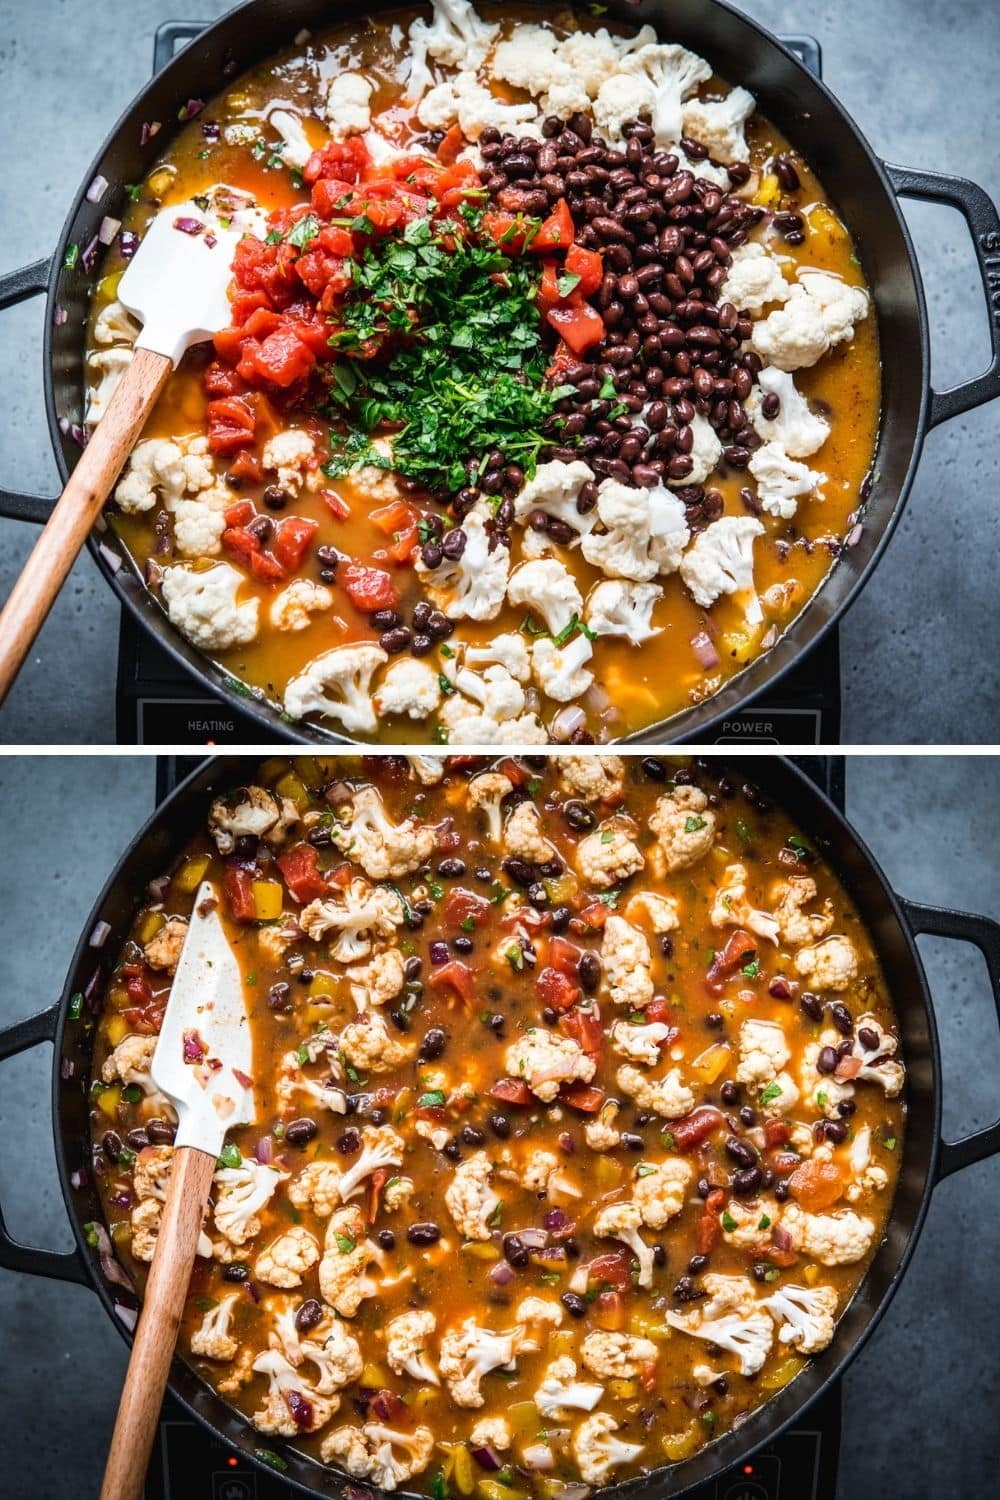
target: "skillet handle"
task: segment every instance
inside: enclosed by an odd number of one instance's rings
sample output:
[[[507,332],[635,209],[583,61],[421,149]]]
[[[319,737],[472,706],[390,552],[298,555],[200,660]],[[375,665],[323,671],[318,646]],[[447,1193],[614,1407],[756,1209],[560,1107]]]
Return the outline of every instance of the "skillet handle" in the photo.
[[[983,188],[967,179],[933,172],[884,164],[896,194],[951,206],[962,212],[970,231],[984,289],[989,317],[992,358],[988,369],[977,377],[943,392],[930,390],[929,424],[930,428],[1000,396],[1000,218],[997,208]]]
[[[991,918],[965,912],[928,906],[904,900],[902,904],[913,933],[939,936],[973,944],[982,952],[986,962],[998,1018],[1000,1023],[1000,923]],[[955,1142],[941,1141],[936,1180],[940,1181],[956,1171],[1000,1152],[1000,1119],[986,1128]]]
[[[87,1269],[78,1251],[64,1253],[26,1246],[12,1239],[8,1232],[0,1208],[0,1267],[7,1269],[84,1285],[90,1285]],[[54,1043],[59,1020],[60,1006],[58,1002],[50,1008],[15,1024],[0,1033],[0,1060],[14,1056],[44,1042]]]
[[[48,285],[51,268],[51,259],[44,259],[0,276],[0,309],[25,301],[45,291]],[[0,517],[43,525],[47,520],[55,501],[0,489]]]

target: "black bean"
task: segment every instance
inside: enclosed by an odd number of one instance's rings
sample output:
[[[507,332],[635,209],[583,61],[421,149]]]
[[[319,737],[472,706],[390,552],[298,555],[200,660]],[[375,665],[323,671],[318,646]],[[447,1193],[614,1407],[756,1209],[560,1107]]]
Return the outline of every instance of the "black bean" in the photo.
[[[823,1013],[822,1002],[815,994],[806,991],[801,994],[799,1002],[801,1008],[809,1018],[815,1022],[821,1022]]]
[[[379,1231],[377,1238],[380,1246],[387,1251],[392,1251],[396,1245],[396,1236],[392,1229],[388,1228],[384,1228]]]
[[[732,1185],[732,1191],[736,1197],[752,1197],[759,1191],[762,1181],[762,1173],[759,1166],[747,1169],[741,1169],[734,1174]]]
[[[324,1314],[323,1306],[317,1299],[309,1298],[300,1304],[296,1312],[294,1321],[296,1330],[301,1334],[307,1333],[322,1321]]]
[[[427,655],[433,649],[434,643],[432,638],[429,634],[419,633],[413,637],[410,647],[411,654],[416,657]]]
[[[583,1297],[573,1292],[567,1291],[561,1295],[561,1301],[567,1312],[572,1318],[580,1319],[586,1316],[588,1308],[587,1304]]]
[[[753,1168],[758,1164],[758,1153],[752,1145],[736,1136],[730,1134],[725,1141],[725,1148],[730,1157],[742,1167]]]
[[[464,1143],[468,1145],[480,1146],[484,1144],[486,1140],[486,1136],[484,1132],[477,1127],[471,1125],[467,1125],[462,1128],[461,1137]]]
[[[757,1122],[757,1116],[755,1111],[750,1105],[743,1105],[738,1113],[742,1124],[747,1128],[753,1128]]]
[[[126,1137],[126,1143],[132,1150],[137,1152],[142,1150],[149,1146],[150,1142],[148,1134],[145,1128],[141,1127],[135,1127],[127,1132]]]
[[[510,1121],[507,1117],[496,1112],[488,1118],[491,1131],[500,1139],[508,1139],[512,1129]],[[495,1018],[491,1018],[491,1024]],[[494,1030],[500,1029],[494,1026]]]
[[[105,1156],[110,1163],[118,1163],[124,1149],[124,1144],[119,1134],[111,1129],[103,1134],[101,1145]]]
[[[831,1020],[838,1031],[845,1037],[850,1036],[853,1031],[853,1019],[843,1002],[835,1001],[829,1004],[828,1011]]]
[[[863,1026],[858,1029],[858,1041],[865,1051],[871,1052],[876,1050],[879,1046],[879,1038],[877,1032],[868,1026]]]
[[[379,638],[379,646],[389,655],[399,654],[410,646],[413,639],[413,635],[410,629],[403,626],[385,631]]]
[[[159,1145],[164,1144],[173,1144],[176,1134],[176,1126],[159,1119],[153,1119],[147,1122],[145,1129],[151,1143]]]
[[[424,566],[429,569],[436,569],[441,565],[444,555],[442,545],[436,542],[426,542],[421,548],[421,560]]]
[[[688,1270],[692,1275],[696,1275],[706,1270],[709,1264],[709,1257],[704,1254],[696,1254],[690,1260],[688,1264]]]
[[[440,1228],[432,1222],[422,1222],[408,1226],[407,1237],[412,1244],[421,1245],[429,1245],[437,1242],[442,1234]]]
[[[823,1046],[820,1050],[816,1059],[816,1068],[819,1073],[825,1075],[833,1074],[838,1062],[836,1050],[830,1046]]]
[[[349,1128],[338,1137],[336,1143],[337,1150],[343,1155],[352,1155],[361,1149],[362,1142],[359,1132],[353,1128]]]
[[[249,1270],[246,1264],[237,1262],[233,1262],[223,1267],[222,1274],[222,1279],[228,1282],[235,1282],[237,1283],[245,1281],[249,1278]]]
[[[642,1152],[645,1148],[645,1142],[642,1136],[633,1132],[623,1132],[621,1135],[621,1144],[627,1149],[634,1152]]]
[[[847,1139],[849,1132],[847,1125],[839,1121],[826,1120],[825,1125],[825,1134],[827,1139],[837,1144],[841,1144]]]
[[[586,951],[581,957],[578,968],[578,975],[582,988],[589,993],[593,993],[599,986],[601,975],[601,963],[597,954],[591,951]]]
[[[516,1268],[522,1268],[528,1265],[530,1257],[528,1249],[518,1235],[511,1233],[503,1235],[502,1245],[504,1256],[510,1265]]]
[[[292,1146],[303,1147],[311,1141],[318,1133],[317,1123],[309,1117],[302,1117],[294,1120],[285,1127],[284,1137]]]
[[[535,883],[536,875],[535,867],[520,858],[508,857],[502,861],[501,869],[518,886],[525,889]]]
[[[464,861],[455,857],[451,857],[439,862],[436,873],[445,878],[458,878],[466,873],[466,865]]]
[[[723,1102],[730,1105],[735,1103],[739,1096],[739,1089],[737,1084],[732,1081],[726,1081],[721,1087],[720,1092],[720,1096]]]
[[[285,489],[276,485],[270,485],[264,489],[262,497],[264,503],[270,510],[281,511],[286,507],[291,497]]]
[[[718,1029],[724,1027],[724,1016],[719,1012],[710,1012],[705,1017],[705,1025],[711,1029]]]
[[[439,1028],[432,1028],[426,1032],[421,1044],[417,1059],[423,1062],[434,1061],[442,1056],[447,1046],[447,1038],[445,1032]]]

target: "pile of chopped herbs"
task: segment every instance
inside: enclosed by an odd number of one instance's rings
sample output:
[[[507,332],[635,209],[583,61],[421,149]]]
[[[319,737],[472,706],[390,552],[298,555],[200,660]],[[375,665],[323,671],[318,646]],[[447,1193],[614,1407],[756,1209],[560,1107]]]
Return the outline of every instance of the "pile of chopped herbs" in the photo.
[[[541,319],[535,302],[541,271],[536,262],[504,254],[491,240],[443,238],[428,217],[410,222],[400,236],[379,240],[353,262],[353,282],[338,313],[340,326],[329,342],[337,355],[329,370],[330,416],[342,430],[331,433],[332,458],[324,470],[331,479],[365,465],[388,467],[433,489],[457,490],[470,481],[467,460],[476,465],[494,448],[532,474],[543,442],[542,426],[567,388],[545,386],[545,372],[549,357],[542,343]],[[371,435],[387,424],[394,426],[392,461],[372,445]],[[380,352],[370,359],[358,358],[374,339]]]

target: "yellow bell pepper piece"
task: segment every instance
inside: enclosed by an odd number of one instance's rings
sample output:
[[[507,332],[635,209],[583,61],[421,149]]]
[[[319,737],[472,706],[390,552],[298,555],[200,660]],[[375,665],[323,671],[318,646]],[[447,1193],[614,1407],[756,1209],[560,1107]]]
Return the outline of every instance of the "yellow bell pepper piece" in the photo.
[[[464,1444],[456,1445],[453,1454],[454,1461],[453,1478],[454,1482],[461,1494],[468,1496],[473,1494],[476,1484],[476,1478],[473,1468],[473,1463],[470,1452]]]
[[[731,1060],[732,1055],[728,1046],[722,1043],[714,1043],[698,1055],[689,1065],[690,1071],[707,1084],[713,1084],[725,1070]]]
[[[495,1480],[479,1479],[476,1484],[476,1494],[483,1500],[528,1500],[524,1491],[509,1487]]]
[[[672,1337],[672,1331],[669,1325],[663,1322],[650,1313],[635,1309],[629,1316],[629,1332],[634,1335],[651,1339],[655,1341],[663,1341]]]
[[[759,1382],[762,1387],[770,1391],[777,1390],[788,1384],[802,1369],[808,1361],[800,1356],[789,1356],[777,1365],[764,1371],[759,1378]]]
[[[310,983],[308,992],[310,997],[314,999],[322,996],[331,997],[335,994],[337,986],[337,977],[328,971],[317,971]]]
[[[105,1116],[112,1120],[116,1120],[120,1098],[120,1089],[116,1086],[101,1090],[97,1097],[98,1107]]]
[[[753,201],[758,204],[767,208],[777,203],[781,196],[782,189],[777,177],[772,174],[764,174],[761,178],[758,189]]]
[[[680,1462],[695,1453],[701,1444],[703,1435],[697,1424],[693,1424],[681,1433],[664,1435],[661,1439],[661,1446],[668,1460],[672,1462]]]
[[[114,1049],[129,1033],[128,1023],[122,1015],[117,1014],[110,1017],[105,1024],[105,1033],[110,1046]]]
[[[807,221],[813,233],[826,235],[829,240],[834,242],[846,238],[847,232],[844,226],[834,212],[824,204],[816,204],[809,211],[806,216]]]
[[[462,1253],[474,1258],[492,1262],[499,1260],[500,1256],[500,1251],[498,1247],[490,1242],[470,1241],[464,1241],[461,1246]]]
[[[211,862],[211,857],[207,854],[188,857],[173,876],[171,884],[175,892],[181,894],[193,894],[201,883]]]
[[[291,800],[300,811],[304,811],[309,806],[310,798],[308,790],[299,776],[293,771],[288,771],[277,783],[275,789],[278,794]]]
[[[265,880],[253,881],[252,888],[255,918],[259,921],[273,921],[280,917],[283,909],[283,887],[280,882]]]
[[[736,629],[722,633],[723,653],[744,665],[757,651],[763,625],[748,629]]]
[[[608,1382],[608,1388],[612,1395],[621,1400],[633,1400],[638,1394],[639,1388],[636,1380],[620,1378],[611,1378]]]
[[[622,1166],[610,1156],[600,1155],[594,1167],[594,1176],[598,1185],[604,1193],[609,1190],[620,1182],[622,1175]]]
[[[361,1384],[366,1387],[372,1387],[376,1389],[382,1389],[388,1387],[391,1383],[391,1377],[387,1368],[375,1362],[368,1362],[364,1367],[362,1374]]]
[[[147,944],[166,923],[166,917],[162,911],[148,911],[142,918],[136,930],[135,939],[141,946]]]
[[[525,1433],[536,1433],[540,1424],[538,1408],[533,1401],[514,1403],[505,1414],[514,1432]]]

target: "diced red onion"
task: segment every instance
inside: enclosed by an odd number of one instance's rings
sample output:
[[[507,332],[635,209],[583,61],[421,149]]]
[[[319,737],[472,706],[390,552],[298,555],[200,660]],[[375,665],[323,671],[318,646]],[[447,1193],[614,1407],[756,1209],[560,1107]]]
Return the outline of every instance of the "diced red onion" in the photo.
[[[862,538],[864,528],[862,524],[858,523],[850,531],[846,539],[846,546],[850,548],[856,547]]]
[[[495,1449],[490,1445],[486,1444],[471,1449],[471,1457],[484,1469],[494,1472],[499,1471],[503,1466],[503,1461]]]
[[[516,1273],[507,1261],[500,1261],[489,1271],[489,1279],[494,1286],[501,1287],[508,1287],[516,1278]]]
[[[361,1487],[351,1485],[344,1487],[343,1492],[344,1500],[375,1500],[371,1491]]]
[[[567,705],[555,715],[550,726],[553,737],[560,742],[568,742],[577,730],[586,728],[586,716],[584,710],[576,705]]]
[[[302,46],[312,39],[312,32],[307,28],[302,28],[296,35],[293,40],[295,46]]]
[[[564,1211],[559,1208],[554,1208],[546,1213],[544,1217],[544,1223],[546,1230],[553,1231],[563,1228],[567,1222],[567,1217]]]
[[[97,968],[82,991],[85,1003],[90,1011],[95,1011],[98,994],[101,984],[101,970]]]
[[[69,315],[67,310],[60,305],[56,305],[53,314],[53,322],[54,326],[62,326],[68,321]]]
[[[184,1063],[200,1063],[204,1060],[205,1052],[204,1043],[197,1031],[192,1029],[184,1031],[182,1039],[182,1050]]]
[[[131,1283],[126,1275],[115,1259],[111,1255],[101,1254],[100,1259],[100,1267],[106,1281],[131,1290]]]
[[[173,220],[173,228],[187,234],[194,236],[202,233],[205,228],[205,223],[192,217],[180,216]]]
[[[92,1229],[96,1242],[96,1246],[99,1256],[110,1256],[112,1249],[110,1239],[105,1228],[102,1224],[95,1222],[87,1228]]]
[[[58,423],[59,429],[63,436],[69,435],[70,425],[69,417],[64,416],[60,416],[58,419]]]
[[[605,687],[595,680],[587,692],[586,697],[588,702],[594,711],[598,713],[609,707],[611,702],[610,697]]]
[[[259,1164],[267,1165],[271,1164],[273,1157],[273,1140],[270,1134],[266,1134],[259,1139],[256,1145],[254,1155]]]
[[[241,1284],[252,1302],[256,1305],[260,1303],[260,1295],[254,1283],[249,1278]]]
[[[74,1190],[79,1190],[87,1186],[88,1178],[85,1169],[77,1169],[72,1172],[69,1179],[71,1186]]]
[[[60,1076],[63,1081],[68,1081],[75,1075],[75,1064],[73,1060],[68,1058],[63,1058],[60,1065]]]
[[[73,423],[69,429],[69,436],[81,449],[87,446],[87,436],[83,427],[78,423]]]
[[[108,547],[104,543],[100,543],[98,549],[100,554],[108,566],[112,573],[116,573],[121,567],[121,558]]]
[[[216,235],[211,232],[207,232],[204,237],[204,242],[207,247],[211,249],[218,243]]]
[[[162,875],[150,881],[147,888],[150,895],[155,901],[162,901],[169,887],[171,879],[170,875]]]
[[[551,1449],[546,1443],[537,1443],[525,1447],[522,1451],[522,1459],[526,1467],[534,1471],[546,1471],[554,1468],[555,1460]]]
[[[123,1304],[115,1302],[114,1307],[115,1314],[126,1328],[130,1331],[134,1331],[138,1318],[138,1309],[127,1307]]]
[[[108,189],[109,183],[107,179],[99,173],[91,182],[86,192],[86,200],[94,204],[98,204]]]
[[[783,1251],[791,1250],[792,1246],[792,1238],[790,1232],[780,1226],[776,1226],[772,1229],[771,1240],[775,1247]]]
[[[234,1076],[243,1088],[252,1089],[254,1085],[251,1077],[238,1068],[233,1067],[232,1070]]]
[[[102,919],[96,923],[91,933],[89,940],[89,946],[92,948],[102,948],[112,930],[110,924]]]
[[[98,232],[98,239],[103,246],[110,246],[121,228],[121,220],[106,216],[102,220]]]
[[[85,272],[89,274],[92,270],[95,264],[100,243],[97,235],[95,234],[81,254],[81,264]]]
[[[691,638],[690,644],[701,666],[706,669],[710,669],[718,665],[721,659],[711,639],[706,632],[701,631]]]
[[[139,246],[139,236],[135,232],[123,230],[119,237],[119,249],[123,258],[131,260]]]
[[[140,134],[140,145],[144,146],[158,133],[161,128],[161,122],[157,121],[143,123]]]
[[[548,1238],[546,1230],[534,1227],[517,1231],[517,1237],[526,1248],[540,1250],[546,1246]]]
[[[199,98],[188,99],[186,104],[178,111],[178,119],[183,123],[191,120],[197,116],[205,107],[205,101]]]

